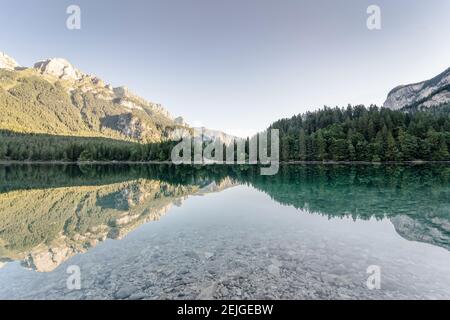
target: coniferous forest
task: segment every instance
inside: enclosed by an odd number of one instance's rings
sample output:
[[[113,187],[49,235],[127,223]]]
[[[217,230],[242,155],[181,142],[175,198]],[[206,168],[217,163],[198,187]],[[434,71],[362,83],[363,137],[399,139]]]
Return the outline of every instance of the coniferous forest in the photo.
[[[325,108],[274,122],[268,129],[279,129],[280,139],[280,161],[356,161],[375,162],[398,161],[450,161],[450,106],[441,106],[423,110],[416,109],[395,111],[374,106],[349,106],[345,108]],[[19,133],[8,131],[0,131],[0,160],[7,161],[164,161],[170,160],[171,151],[177,141],[147,144],[104,138],[63,136]],[[247,144],[245,153],[249,153]]]
[[[416,160],[431,161],[450,161],[450,114],[448,106],[441,106],[423,110],[405,110],[395,111],[374,106],[367,108],[363,106],[349,106],[345,108],[325,108],[321,110],[280,120],[272,124],[270,128],[279,129],[280,133],[280,160],[285,161],[297,160],[304,161],[412,161]]]
[[[62,136],[35,134],[19,134],[8,131],[0,131],[0,160],[27,161],[65,161],[69,162],[84,161],[165,161],[170,159],[171,150],[177,142],[171,141],[160,143],[143,144],[129,141],[117,140],[105,138]]]

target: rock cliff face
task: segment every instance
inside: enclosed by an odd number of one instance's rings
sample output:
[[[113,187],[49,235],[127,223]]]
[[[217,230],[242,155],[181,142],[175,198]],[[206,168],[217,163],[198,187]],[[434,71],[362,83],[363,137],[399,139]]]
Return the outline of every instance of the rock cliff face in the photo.
[[[396,110],[408,107],[423,107],[427,108],[444,104],[450,103],[450,68],[437,76],[429,80],[414,84],[399,86],[395,88],[389,93],[384,105],[384,107]]]
[[[157,130],[151,127],[138,117],[133,115],[133,113],[125,113],[119,115],[110,117],[108,125],[105,122],[105,126],[110,127],[111,129],[119,131],[123,135],[134,140],[141,141],[145,141],[147,137],[158,136]]]
[[[0,121],[0,130],[7,130],[22,133],[33,133],[90,137],[103,137],[128,140],[147,143],[169,140],[178,140],[188,135],[192,134],[192,130],[182,117],[175,118],[160,104],[148,101],[134,93],[124,86],[114,87],[96,76],[82,72],[65,59],[61,58],[46,59],[38,62],[31,68],[20,68],[16,62],[5,54],[0,52],[0,114],[4,115]],[[219,140],[229,145],[234,137],[219,131],[202,128],[205,141],[214,141]]]
[[[41,72],[43,74],[51,75],[56,77],[60,79],[69,80],[80,80],[84,77],[87,76],[77,69],[72,66],[67,60],[60,58],[52,58],[54,59],[49,59],[38,62],[34,64],[34,68]]]
[[[127,87],[120,87],[114,88],[96,76],[82,72],[65,59],[61,58],[55,58],[39,61],[31,68],[18,68],[18,64],[11,58],[0,52],[0,112],[3,116],[0,120],[0,129],[22,133],[32,133],[90,137],[102,137],[148,143],[165,141],[179,135],[171,133],[189,128],[187,124],[178,122],[159,104],[148,101],[133,93]]]
[[[0,69],[4,69],[13,70],[18,67],[19,67],[18,63],[13,59],[4,53],[2,52],[0,52]]]

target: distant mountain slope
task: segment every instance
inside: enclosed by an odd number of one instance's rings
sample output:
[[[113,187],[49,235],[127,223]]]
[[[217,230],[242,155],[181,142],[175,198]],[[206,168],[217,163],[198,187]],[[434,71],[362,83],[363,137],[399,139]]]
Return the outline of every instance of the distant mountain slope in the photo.
[[[114,88],[110,85],[105,84],[101,79],[84,73],[74,67],[64,59],[58,58],[41,61],[36,63],[33,68],[19,68],[17,63],[11,58],[0,52],[0,112],[2,116],[0,120],[0,130],[6,130],[24,133],[42,133],[58,135],[63,135],[104,137],[143,142],[157,142],[171,139],[177,131],[189,129],[185,124],[180,124],[160,105],[145,100],[132,93],[125,87]]]
[[[418,83],[400,86],[396,87],[388,94],[387,99],[384,104],[384,107],[395,110],[407,107],[429,108],[435,106],[450,104],[450,67],[447,70],[432,79]]]
[[[14,70],[14,69],[19,67],[19,64],[13,59],[4,53],[2,52],[0,52],[0,69],[5,69]]]
[[[18,190],[0,194],[0,211],[2,215],[0,222],[0,264],[13,260],[21,260],[23,266],[41,272],[51,272],[62,263],[76,254],[85,252],[107,239],[121,239],[144,223],[159,220],[174,205],[180,205],[189,195],[203,195],[220,191],[237,185],[232,179],[226,178],[221,181],[210,181],[206,179],[202,184],[191,184],[183,185],[156,180],[139,178],[139,179],[108,184],[54,188],[46,189]]]
[[[242,139],[242,138],[237,137],[218,130],[210,129],[203,127],[197,127],[193,129],[195,129],[197,133],[202,134],[202,139],[205,141],[219,141],[225,144],[226,145],[231,145],[234,141],[238,141]]]
[[[32,68],[20,67],[16,61],[0,51],[0,112],[2,116],[0,120],[0,130],[21,133],[45,134],[70,136],[93,137],[100,137],[148,143],[179,139],[194,132],[182,117],[173,118],[160,104],[147,101],[133,93],[126,87],[118,87],[114,88],[98,77],[84,73],[76,68],[69,62],[62,58],[53,58],[36,62]],[[202,140],[207,141],[214,141],[219,140],[229,145],[234,137],[220,131],[201,128],[203,133]]]

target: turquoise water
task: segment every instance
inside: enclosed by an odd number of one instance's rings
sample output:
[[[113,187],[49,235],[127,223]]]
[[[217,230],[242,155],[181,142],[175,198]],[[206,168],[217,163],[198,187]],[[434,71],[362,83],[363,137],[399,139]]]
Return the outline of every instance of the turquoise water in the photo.
[[[225,166],[185,167],[162,165],[143,166],[111,165],[106,166],[44,165],[26,166],[0,166],[0,298],[7,299],[304,299],[420,299],[450,298],[450,165],[387,166],[283,165],[276,176],[260,176],[258,168]],[[379,287],[369,289],[367,282],[370,266],[378,269]],[[66,286],[74,266],[79,272],[80,288]]]

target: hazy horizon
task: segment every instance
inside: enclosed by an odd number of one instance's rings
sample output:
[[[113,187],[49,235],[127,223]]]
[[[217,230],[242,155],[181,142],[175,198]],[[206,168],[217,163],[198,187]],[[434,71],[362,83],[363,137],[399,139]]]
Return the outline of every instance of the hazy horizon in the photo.
[[[143,98],[162,104],[173,116],[182,116],[190,125],[207,127],[242,136],[262,130],[276,120],[328,105],[332,107],[350,104],[382,105],[388,92],[396,86],[430,79],[450,67],[450,44],[445,39],[450,30],[450,3],[444,0],[424,1],[367,1],[349,0],[338,3],[330,1],[279,1],[234,0],[225,2],[201,0],[185,1],[66,1],[1,0],[0,25],[0,49],[24,66],[32,66],[34,62],[47,58],[62,57],[84,72],[96,75],[114,86],[124,85]],[[366,28],[367,8],[371,3],[381,7],[382,29],[371,31]],[[81,30],[67,30],[66,25],[66,9],[71,3],[81,7]]]

